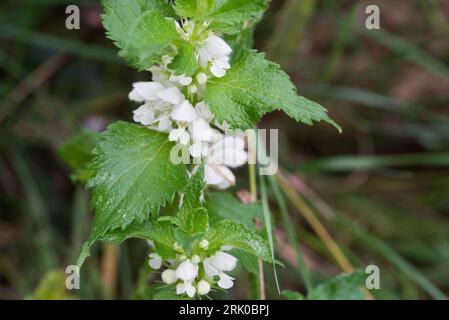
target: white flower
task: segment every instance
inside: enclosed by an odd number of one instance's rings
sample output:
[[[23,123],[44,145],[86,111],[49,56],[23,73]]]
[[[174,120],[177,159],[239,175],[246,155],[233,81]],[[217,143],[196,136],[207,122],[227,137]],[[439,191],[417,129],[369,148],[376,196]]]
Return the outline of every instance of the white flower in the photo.
[[[191,281],[188,282],[180,283],[177,284],[176,288],[176,292],[177,294],[181,294],[185,293],[191,298],[193,298],[195,294],[196,290],[197,289],[193,286]]]
[[[190,259],[187,259],[180,264],[176,270],[176,277],[186,282],[191,281],[192,281],[197,277],[198,273],[198,265],[194,264]]]
[[[189,131],[191,132],[192,138],[196,141],[202,141],[206,142],[211,141],[211,140],[213,136],[213,132],[208,122],[200,118],[192,122],[189,126]]]
[[[234,168],[242,165],[246,162],[248,157],[246,152],[244,149],[244,138],[237,136],[225,136],[218,141],[211,147],[207,161],[207,164],[216,165],[225,165]]]
[[[225,189],[235,184],[236,180],[234,175],[230,169],[223,165],[210,165],[206,164],[204,167],[205,173],[205,180],[207,184],[216,186],[220,189]]]
[[[197,115],[192,105],[188,100],[184,100],[180,105],[175,108],[171,115],[172,119],[177,121],[184,122],[189,122],[193,121],[197,119]]]
[[[211,289],[211,288],[210,284],[206,281],[204,280],[200,280],[197,285],[197,291],[199,295],[205,295],[209,293]]]
[[[162,271],[161,277],[163,282],[167,284],[172,284],[176,282],[177,280],[176,272],[174,270],[168,269],[163,272]]]
[[[208,258],[208,262],[215,268],[222,271],[231,271],[236,267],[237,263],[238,260],[233,256],[225,252],[221,251],[217,251],[214,255]]]
[[[172,74],[169,79],[170,81],[178,83],[183,86],[187,86],[191,84],[193,80],[192,77],[190,77],[183,75],[178,76],[174,74]]]
[[[195,110],[200,118],[201,118],[209,123],[213,120],[213,116],[214,117],[209,108],[204,102],[200,102],[195,105]]]
[[[163,90],[157,91],[155,93],[157,97],[164,101],[172,104],[175,105],[181,104],[185,100],[184,96],[180,90],[176,87],[170,87]]]
[[[232,50],[228,44],[224,40],[219,37],[214,35],[210,35],[210,36],[206,38],[197,51],[198,56],[201,67],[206,68],[211,62],[210,72],[216,77],[222,77],[226,74],[226,70],[230,68],[230,64],[229,63]]]
[[[149,254],[150,259],[149,260],[149,264],[151,268],[157,270],[161,268],[162,263],[162,259],[159,255],[155,253],[150,253],[152,254]]]
[[[154,116],[154,112],[150,105],[149,106],[146,102],[145,104],[141,106],[137,109],[133,111],[133,120],[144,125],[150,125],[155,122]]]
[[[177,128],[179,129],[174,129],[170,131],[169,137],[169,141],[172,141],[179,142],[183,145],[187,145],[189,143],[190,139],[190,134],[183,128]]]
[[[215,276],[219,276],[218,286],[224,289],[228,289],[232,287],[234,278],[233,278],[223,272],[227,271],[231,271],[235,268],[237,263],[237,259],[231,255],[222,251],[218,251],[212,256],[204,260],[204,266],[205,272],[207,277],[212,278]]]
[[[154,101],[159,100],[159,97],[155,94],[165,89],[163,85],[157,82],[137,82],[133,84],[133,90],[129,94],[129,99],[133,101],[139,102],[150,101]]]

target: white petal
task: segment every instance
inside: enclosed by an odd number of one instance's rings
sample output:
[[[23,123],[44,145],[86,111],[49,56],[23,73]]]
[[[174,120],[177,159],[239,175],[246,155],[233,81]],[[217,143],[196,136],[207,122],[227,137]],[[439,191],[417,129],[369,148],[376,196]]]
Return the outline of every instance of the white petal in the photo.
[[[189,147],[189,152],[192,157],[197,158],[201,156],[202,146],[201,148],[202,144],[201,142],[197,142],[193,144]]]
[[[200,65],[202,68],[206,68],[209,62],[210,61],[212,60],[212,56],[209,53],[205,48],[199,48],[197,51]]]
[[[172,122],[169,118],[168,116],[162,116],[164,117],[160,117],[159,120],[158,130],[164,132],[170,129],[172,124]]]
[[[182,133],[179,139],[179,141],[183,146],[188,145],[188,144],[190,140],[190,135],[189,133],[185,131],[186,132]]]
[[[152,101],[158,100],[156,93],[160,91],[164,90],[164,86],[161,84],[157,82],[137,82],[133,84],[134,89],[132,90],[136,92],[140,95],[140,96],[144,98],[145,100]]]
[[[231,48],[224,40],[217,36],[213,35],[211,35],[204,41],[203,46],[212,56],[216,56],[229,55],[233,52]]]
[[[199,117],[203,119],[207,122],[209,122],[213,119],[213,115],[210,110],[208,106],[204,102],[200,102],[196,104],[195,109]]]
[[[235,184],[235,177],[232,172],[226,166],[212,165],[205,165],[205,179],[207,184],[214,185],[221,189],[225,189]]]
[[[216,169],[215,166],[208,165],[206,164],[204,168],[205,168],[205,180],[207,184],[212,185],[217,185],[223,182],[224,178]]]
[[[207,122],[202,119],[196,119],[189,127],[189,129],[191,133],[194,140],[201,141],[210,141],[212,138],[213,132],[210,126]]]
[[[172,119],[178,121],[186,122],[190,122],[196,119],[197,117],[195,110],[191,104],[188,100],[184,100],[184,102],[175,108],[171,115]]]
[[[234,284],[233,280],[235,279],[223,273],[220,276],[220,278],[217,284],[218,284],[218,286],[224,289],[230,289]]]
[[[176,270],[176,276],[180,279],[186,281],[191,281],[195,279],[198,273],[198,266],[194,264],[189,260],[191,259],[187,259],[180,264]]]
[[[233,256],[225,252],[219,251],[215,253],[215,255],[210,258],[210,263],[214,266],[219,270],[224,271],[231,271],[236,267],[237,263],[238,260]]]
[[[184,129],[174,129],[170,131],[169,136],[169,141],[178,141],[180,136],[181,136],[182,132],[186,130]]]
[[[176,286],[176,292],[177,294],[181,294],[185,292],[186,289],[186,285],[183,283],[178,283]]]
[[[217,275],[219,275],[219,271],[210,263],[210,258],[206,258],[203,263],[204,268],[206,276],[210,278],[212,278]]]
[[[179,83],[184,86],[187,86],[191,84],[192,82],[192,78],[190,77],[182,77],[179,79]]]
[[[157,96],[164,101],[167,102],[171,103],[176,105],[181,103],[184,100],[184,96],[180,90],[176,87],[170,87],[172,88],[165,89],[156,93]]]
[[[154,253],[150,254],[149,264],[151,268],[156,270],[160,269],[162,263],[162,259],[158,254]]]
[[[190,283],[186,283],[186,292],[189,297],[192,298],[194,297],[196,290],[196,288],[189,282]]]
[[[215,63],[213,63],[210,69],[211,73],[216,77],[219,78],[224,77],[226,74],[226,69]]]

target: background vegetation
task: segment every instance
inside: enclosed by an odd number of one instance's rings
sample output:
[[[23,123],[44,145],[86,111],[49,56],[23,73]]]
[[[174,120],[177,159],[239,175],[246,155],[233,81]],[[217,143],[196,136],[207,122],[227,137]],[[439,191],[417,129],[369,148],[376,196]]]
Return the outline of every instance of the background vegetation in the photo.
[[[322,103],[344,130],[342,135],[324,123],[311,127],[300,126],[278,113],[265,118],[260,127],[280,129],[280,155],[283,174],[271,180],[268,194],[271,204],[278,256],[286,267],[277,269],[281,289],[304,292],[306,284],[301,274],[301,256],[311,273],[309,282],[320,283],[342,272],[372,264],[379,265],[381,273],[381,289],[370,293],[377,299],[421,299],[444,298],[449,289],[449,2],[433,0],[359,1],[311,0],[275,0],[256,31],[255,46],[287,70],[303,95]],[[149,298],[156,286],[149,281],[158,275],[152,274],[146,262],[146,244],[132,240],[120,246],[98,246],[96,254],[86,262],[79,291],[64,291],[64,267],[73,263],[82,243],[86,239],[92,213],[89,207],[89,192],[71,182],[69,167],[61,160],[58,150],[71,137],[83,129],[101,131],[115,118],[131,120],[132,105],[126,98],[132,82],[146,77],[123,64],[111,42],[105,39],[99,16],[100,7],[97,1],[34,0],[6,1],[0,4],[0,177],[0,298]],[[376,3],[381,9],[381,31],[367,31],[364,26],[365,6]],[[65,7],[69,4],[80,4],[82,16],[81,30],[66,30],[65,25]],[[242,275],[242,279],[226,298],[248,298],[249,277]],[[268,298],[279,298],[270,265],[265,265]],[[241,178],[235,191],[243,200],[246,196],[247,178]],[[247,177],[247,170],[242,168],[240,177]]]

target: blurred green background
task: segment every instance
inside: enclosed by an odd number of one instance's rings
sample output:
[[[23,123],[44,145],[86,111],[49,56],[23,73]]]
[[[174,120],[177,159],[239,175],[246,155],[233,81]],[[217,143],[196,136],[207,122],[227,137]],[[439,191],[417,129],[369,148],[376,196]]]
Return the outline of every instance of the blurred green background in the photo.
[[[284,179],[281,185],[288,198],[283,211],[273,207],[278,257],[287,267],[277,269],[281,288],[304,292],[304,285],[299,276],[292,236],[299,245],[314,282],[318,283],[342,272],[325,234],[316,231],[325,228],[353,267],[363,269],[371,263],[380,267],[381,289],[370,292],[377,299],[425,299],[444,298],[449,289],[449,2],[433,0],[386,0],[356,1],[318,0],[273,0],[269,10],[256,29],[255,47],[283,66],[293,79],[302,95],[320,102],[343,128],[342,135],[328,125],[300,126],[278,113],[265,117],[260,127],[280,129],[280,159]],[[89,208],[89,192],[71,182],[69,168],[58,155],[58,149],[72,136],[84,129],[100,131],[116,119],[131,120],[133,105],[126,100],[132,82],[149,77],[126,66],[117,56],[117,49],[105,38],[99,15],[101,11],[99,1],[49,0],[3,0],[0,5],[0,194],[0,299],[23,298],[148,298],[158,285],[151,282],[154,277],[146,263],[146,244],[141,241],[128,241],[119,247],[100,245],[83,269],[80,291],[67,292],[64,285],[66,265],[73,264],[83,241],[87,238],[92,212]],[[65,29],[65,7],[70,4],[79,4],[81,11],[81,30]],[[369,31],[365,29],[365,7],[370,4],[378,5],[381,12],[381,29]],[[243,275],[235,288],[222,298],[248,298],[248,275]],[[272,277],[271,266],[266,265],[268,298],[279,299]],[[248,188],[245,168],[235,191]],[[273,203],[280,199],[270,194]]]

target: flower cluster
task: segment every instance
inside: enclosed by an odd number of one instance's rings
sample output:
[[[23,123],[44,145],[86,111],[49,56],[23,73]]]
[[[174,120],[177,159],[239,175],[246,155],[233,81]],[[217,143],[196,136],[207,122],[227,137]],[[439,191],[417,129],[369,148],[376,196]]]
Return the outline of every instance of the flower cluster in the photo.
[[[133,84],[133,89],[129,95],[129,99],[143,104],[133,112],[135,121],[155,130],[169,133],[169,139],[187,148],[193,163],[205,163],[205,179],[207,184],[223,189],[235,184],[235,177],[230,169],[243,165],[247,160],[247,154],[244,149],[244,140],[241,136],[227,133],[228,129],[227,123],[220,123],[215,119],[208,106],[204,101],[204,91],[208,79],[215,77],[222,78],[230,67],[230,57],[232,50],[224,40],[210,32],[206,32],[207,24],[195,27],[193,22],[186,20],[179,24],[175,21],[177,31],[185,40],[190,41],[195,45],[195,54],[199,68],[197,73],[191,76],[177,75],[175,70],[168,68],[174,57],[169,55],[164,55],[159,63],[148,69],[152,74],[152,82],[138,82]]]
[[[166,285],[176,285],[176,293],[181,295],[185,294],[191,298],[197,294],[201,296],[206,295],[210,292],[212,287],[216,285],[223,289],[230,289],[234,284],[234,278],[225,273],[233,270],[237,264],[237,259],[225,251],[231,248],[223,247],[212,255],[206,256],[204,254],[209,245],[208,241],[204,239],[198,243],[196,253],[188,257],[180,246],[176,242],[173,247],[177,253],[176,258],[167,260],[168,268],[163,271],[161,275],[162,280]],[[158,270],[162,267],[163,259],[156,252],[149,254],[149,264],[151,268]]]

